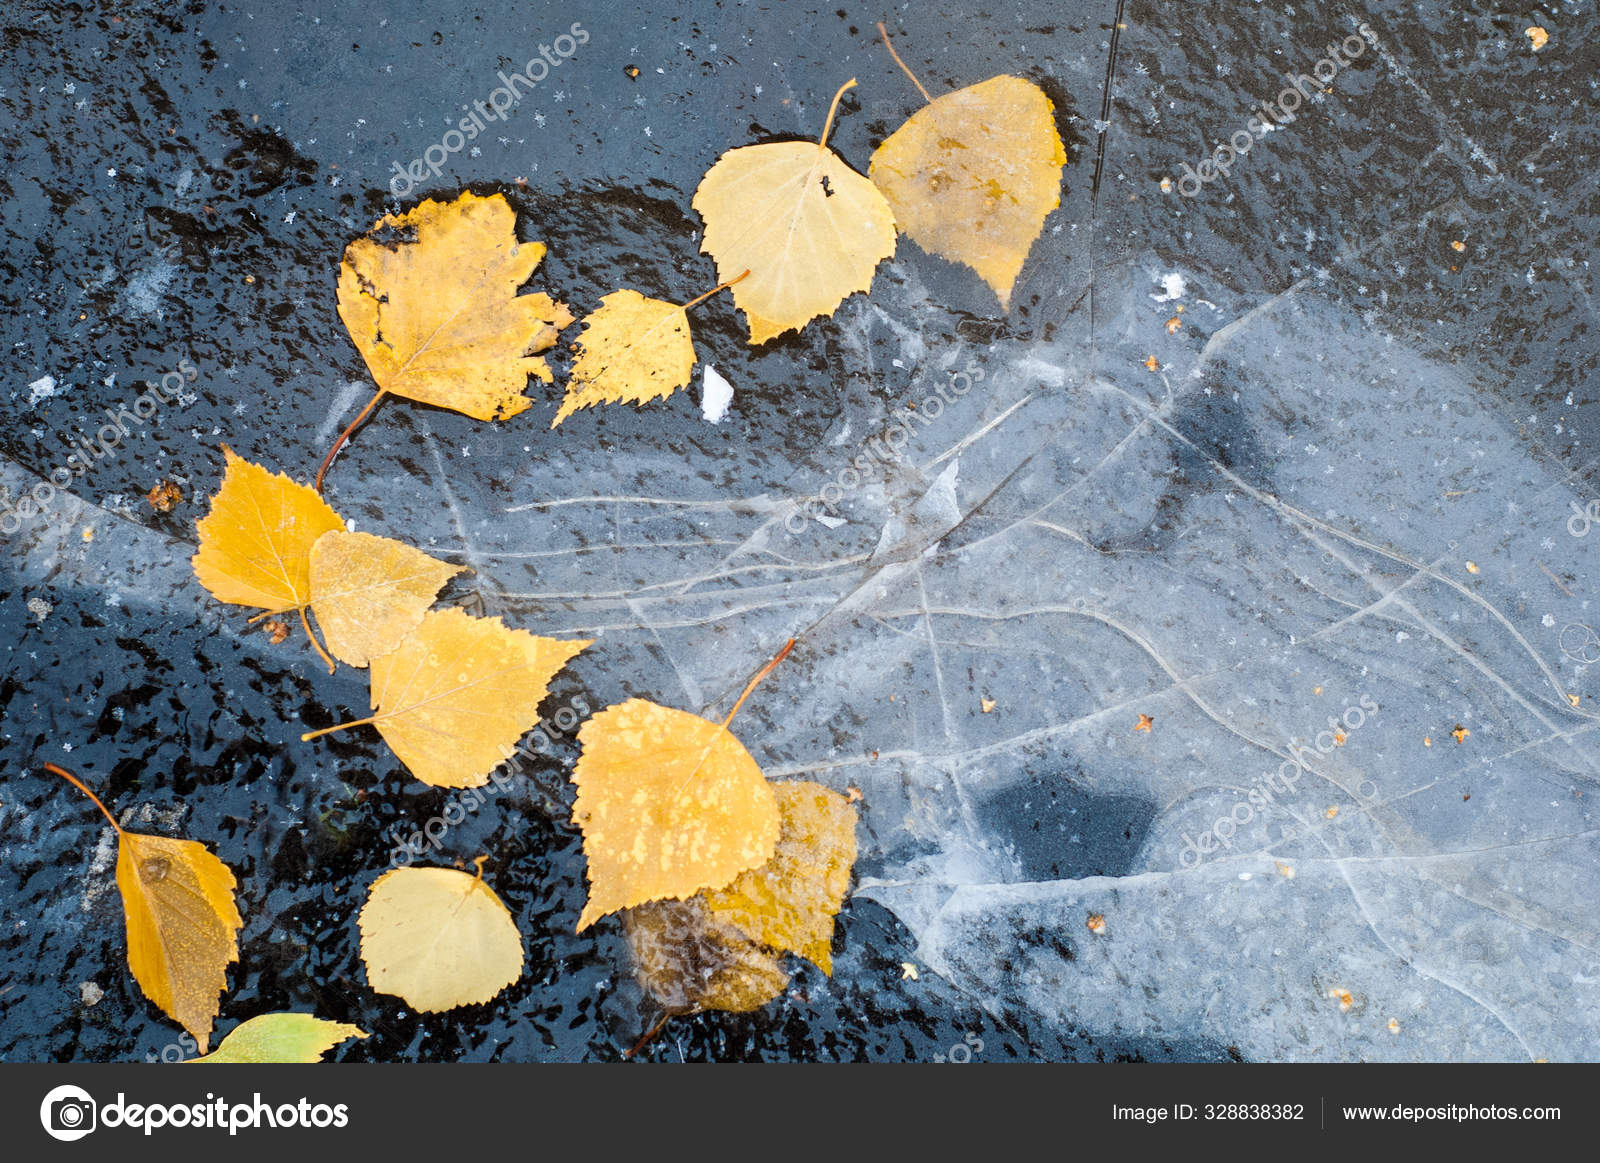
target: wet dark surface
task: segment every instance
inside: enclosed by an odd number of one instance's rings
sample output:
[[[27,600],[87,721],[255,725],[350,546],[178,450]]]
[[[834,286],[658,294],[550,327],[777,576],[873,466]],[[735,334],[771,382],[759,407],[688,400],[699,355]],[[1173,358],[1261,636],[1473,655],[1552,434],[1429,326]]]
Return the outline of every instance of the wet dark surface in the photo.
[[[653,406],[583,411],[550,432],[556,389],[532,385],[533,409],[501,425],[389,399],[332,468],[326,496],[348,521],[475,568],[441,597],[547,635],[598,637],[553,683],[545,712],[639,696],[709,714],[791,634],[802,644],[739,716],[739,735],[768,771],[865,791],[858,892],[841,916],[832,981],[810,966],[763,1012],[675,1019],[641,1057],[655,1059],[974,1059],[1594,1058],[1600,1045],[1595,877],[1593,666],[1594,542],[1568,532],[1569,505],[1595,499],[1600,412],[1594,264],[1600,156],[1592,2],[1545,13],[1551,43],[1535,55],[1521,16],[1490,7],[1038,5],[918,6],[895,31],[902,54],[934,92],[1015,71],[1047,89],[1069,154],[1063,192],[1003,317],[980,281],[907,243],[835,317],[754,351],[727,295],[694,310],[696,347],[736,388],[727,420],[700,418],[699,383]],[[876,10],[776,6],[226,5],[10,5],[0,45],[0,291],[5,329],[0,482],[13,500],[161,375],[191,366],[183,396],[134,432],[0,550],[0,1059],[112,1061],[183,1055],[179,1033],[129,978],[108,828],[76,791],[35,770],[45,760],[73,769],[140,829],[205,841],[236,872],[245,925],[218,1027],[283,1008],[359,1024],[375,1036],[334,1052],[345,1060],[566,1060],[618,1058],[649,1026],[616,924],[575,935],[584,863],[568,814],[572,737],[444,839],[440,861],[481,855],[528,944],[527,974],[492,1004],[421,1018],[365,987],[354,917],[395,843],[447,805],[364,731],[300,743],[300,732],[367,713],[362,673],[326,674],[298,634],[277,648],[193,581],[194,522],[221,476],[222,446],[305,480],[372,389],[334,301],[342,248],[376,219],[431,194],[502,193],[549,254],[530,282],[585,313],[618,286],[684,302],[716,282],[688,202],[703,171],[731,145],[818,133],[835,88],[856,76],[829,142],[859,169],[920,99],[875,38]],[[1307,781],[1317,792],[1191,871],[1179,846],[1365,692],[1384,708]],[[1162,188],[1363,19],[1378,40],[1313,104],[1192,199]],[[901,409],[970,363],[986,373],[886,478],[843,499],[840,528],[783,523]],[[436,179],[397,199],[388,180],[574,20],[590,38]],[[157,515],[142,496],[161,479],[178,481],[186,502]],[[1335,984],[1362,997],[1354,1019],[1326,1002]],[[1462,720],[1479,750],[1446,754]]]

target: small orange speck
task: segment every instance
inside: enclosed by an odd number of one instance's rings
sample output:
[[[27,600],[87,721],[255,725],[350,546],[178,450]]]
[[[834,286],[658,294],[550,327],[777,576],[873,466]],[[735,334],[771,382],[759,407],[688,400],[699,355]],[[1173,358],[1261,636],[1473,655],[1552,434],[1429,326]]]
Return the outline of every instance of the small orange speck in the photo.
[[[1168,333],[1172,334],[1177,332],[1181,325],[1179,317],[1175,315],[1166,321],[1165,326]]]
[[[1337,818],[1340,808],[1336,805],[1327,808],[1325,814],[1326,818],[1330,819]]]
[[[1451,248],[1458,252],[1464,252],[1466,248],[1464,241],[1458,240],[1450,242]]]
[[[1533,51],[1537,52],[1545,46],[1549,39],[1548,32],[1540,26],[1535,25],[1526,29],[1525,34],[1530,40]]]
[[[1159,370],[1160,364],[1156,356],[1152,355],[1145,361],[1145,365],[1149,371],[1155,371]]]
[[[1431,748],[1432,744],[1431,737],[1425,735],[1423,742],[1425,747]]]
[[[1334,739],[1336,746],[1343,746],[1347,740],[1347,736],[1341,731],[1339,732],[1335,732]]]
[[[84,543],[89,543],[93,541],[95,536],[95,532],[94,527],[90,526],[84,528],[81,533],[81,538]]]
[[[1452,732],[1452,734],[1458,744],[1462,743],[1465,739],[1470,736],[1471,732],[1458,723]]]
[[[1176,305],[1175,310],[1178,314],[1183,314],[1186,308],[1182,303]]]
[[[250,284],[253,285],[255,281],[255,277],[252,275],[247,275],[244,280],[246,284]]]
[[[1173,188],[1173,184],[1170,177],[1163,177],[1160,184],[1160,188],[1163,193],[1170,193]]]
[[[637,79],[641,71],[636,65],[630,64],[624,67],[625,74],[631,79]]]
[[[1349,991],[1341,987],[1333,987],[1328,992],[1328,997],[1337,1001],[1342,1012],[1347,1012],[1353,1007],[1354,1001],[1353,997]]]
[[[847,802],[855,803],[861,801],[864,797],[860,789],[852,785],[847,788],[846,795]]]
[[[1134,727],[1135,732],[1142,731],[1146,733],[1150,733],[1153,725],[1153,720],[1148,714],[1140,713],[1135,729]]]
[[[1319,685],[1314,688],[1313,693],[1320,696],[1323,691],[1323,687]]]
[[[1103,935],[1106,931],[1106,923],[1103,914],[1091,914],[1086,921],[1086,927],[1093,933],[1097,935]]]
[[[980,705],[983,713],[987,714],[992,712],[996,705],[995,700],[985,697],[980,697]]]
[[[1464,566],[1470,574],[1476,574],[1480,572],[1479,568],[1475,562],[1467,561]]]
[[[1282,861],[1275,861],[1276,871],[1282,876],[1288,879],[1293,879],[1296,874],[1295,867]]]
[[[1400,1024],[1396,1018],[1391,1018],[1387,1024],[1387,1028],[1390,1033],[1394,1035],[1398,1035],[1401,1029]]]
[[[1576,707],[1580,705],[1580,696],[1576,694],[1568,694],[1567,697],[1572,706]]]

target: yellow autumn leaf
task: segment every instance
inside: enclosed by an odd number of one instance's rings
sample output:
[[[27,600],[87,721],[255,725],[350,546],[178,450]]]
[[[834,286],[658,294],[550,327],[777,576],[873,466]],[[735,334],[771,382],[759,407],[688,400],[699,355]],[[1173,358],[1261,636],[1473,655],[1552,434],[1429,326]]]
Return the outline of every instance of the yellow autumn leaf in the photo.
[[[796,952],[832,975],[831,946],[835,918],[847,892],[857,850],[856,839],[857,808],[844,796],[809,780],[779,783],[773,787],[780,813],[780,833],[772,859],[762,866],[743,873],[724,889],[707,891],[704,896],[712,918],[733,925],[764,946]]]
[[[750,754],[724,726],[641,699],[631,699],[594,715],[578,732],[583,751],[571,777],[577,789],[573,819],[583,832],[590,894],[577,926],[580,932],[602,916],[649,900],[686,898],[705,886],[722,887],[743,871],[767,862],[777,841],[779,818],[773,791]]]
[[[501,194],[481,197],[467,191],[449,203],[429,199],[405,214],[381,218],[369,236],[354,240],[346,249],[338,289],[339,312],[381,391],[464,413],[480,420],[505,419],[532,405],[523,394],[529,374],[548,382],[553,378],[546,361],[534,353],[553,347],[559,331],[573,321],[568,310],[545,294],[517,295],[547,251],[542,243],[517,241],[514,211]],[[415,242],[391,241],[371,236],[381,231],[415,231]]]
[[[328,1049],[351,1038],[365,1038],[369,1035],[354,1025],[320,1019],[310,1014],[286,1012],[259,1015],[238,1025],[225,1036],[215,1052],[190,1060],[185,1064],[278,1063],[318,1063]]]
[[[393,869],[375,881],[359,917],[361,952],[373,990],[401,997],[418,1011],[429,1012],[488,1002],[522,975],[524,960],[522,939],[508,908],[480,876],[448,868],[426,867]]]
[[[551,428],[577,410],[603,403],[624,401],[639,404],[667,396],[687,383],[696,359],[686,308],[623,288],[604,297],[599,308],[586,318],[566,393]]]
[[[1017,76],[1001,75],[931,100],[882,143],[871,159],[868,175],[890,204],[900,229],[926,251],[973,268],[996,293],[1003,308],[1009,310],[1012,289],[1047,215],[1059,206],[1061,177],[1066,158],[1049,99],[1038,86]]]
[[[856,83],[853,79],[836,93],[820,142],[771,143],[739,147],[725,152],[704,176],[691,203],[707,224],[701,249],[715,259],[720,280],[729,280],[745,269],[751,274],[732,289],[735,302],[746,314],[752,346],[799,327],[816,317],[831,315],[847,295],[868,289],[878,263],[894,253],[896,236],[893,213],[878,188],[825,146],[841,94]]]
[[[538,709],[552,677],[593,640],[557,640],[506,627],[498,618],[477,619],[454,609],[427,611],[416,629],[393,651],[372,661],[370,672],[372,717],[303,734],[302,741],[358,725],[372,725],[416,777],[432,785],[457,788],[481,786],[498,765],[511,755],[520,737],[538,721]]]
[[[331,653],[351,666],[366,667],[371,659],[392,652],[419,624],[441,587],[463,568],[436,559],[402,542],[365,533],[334,531],[323,535],[312,547],[310,559],[310,602]]]
[[[226,966],[238,959],[237,931],[243,925],[234,900],[235,878],[226,865],[197,842],[126,832],[87,786],[64,770],[48,762],[43,767],[83,790],[109,820],[119,839],[116,878],[125,913],[129,968],[145,995],[193,1036],[201,1052],[206,1052],[226,980]]]
[[[749,1012],[760,1008],[779,994],[790,980],[775,956],[737,928],[717,920],[707,908],[702,896],[685,900],[650,901],[622,912],[624,931],[632,953],[637,979],[669,1015],[709,1010]]]
[[[341,518],[313,489],[241,458],[225,445],[226,468],[221,488],[212,501],[209,514],[197,522],[199,546],[191,562],[200,583],[220,601],[254,607],[277,613],[303,609],[311,595],[310,566],[313,545],[326,533],[345,529]]]

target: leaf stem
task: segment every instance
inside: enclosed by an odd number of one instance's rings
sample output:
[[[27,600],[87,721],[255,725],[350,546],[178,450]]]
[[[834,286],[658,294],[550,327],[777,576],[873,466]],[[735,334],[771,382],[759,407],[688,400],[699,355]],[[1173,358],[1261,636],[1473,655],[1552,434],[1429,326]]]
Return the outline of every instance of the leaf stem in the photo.
[[[316,474],[314,489],[321,495],[325,475],[339,450],[354,432],[369,416],[388,392],[381,387],[368,404],[336,439],[326,455]]]
[[[732,286],[746,277],[751,273],[747,268],[742,274],[730,280],[725,281],[708,291],[682,305],[682,310],[686,311],[704,301],[722,290]]]
[[[301,739],[305,742],[338,731],[360,726],[374,724],[377,720],[377,715],[366,718],[344,723],[302,734]]]
[[[72,784],[89,797],[94,804],[106,817],[119,835],[124,832],[116,820],[97,796],[83,783],[75,776],[55,764],[46,762],[42,765],[44,770],[60,776]]]
[[[299,617],[306,634],[312,645],[323,660],[327,664],[330,675],[336,672],[336,666],[333,660],[314,634],[307,617],[306,607],[301,605],[298,609]]]
[[[785,645],[749,682],[721,725],[726,729],[729,723],[758,684],[788,656],[795,644],[795,639],[790,638]]]
[[[891,56],[916,87],[929,104],[934,100],[915,75],[898,55],[886,30],[883,22],[878,22],[877,27]]]
[[[624,1060],[632,1060],[664,1027],[673,1015],[668,1011],[635,1043],[633,1047],[624,1054]]]
[[[825,150],[827,141],[838,105],[844,93],[859,82],[853,78],[840,87],[834,97],[828,113],[823,132],[819,141],[819,154]]]

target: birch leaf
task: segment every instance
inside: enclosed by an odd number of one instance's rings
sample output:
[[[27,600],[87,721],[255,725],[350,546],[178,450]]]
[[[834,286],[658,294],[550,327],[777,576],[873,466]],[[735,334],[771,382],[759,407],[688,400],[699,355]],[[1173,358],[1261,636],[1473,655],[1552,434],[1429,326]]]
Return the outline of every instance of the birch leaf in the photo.
[[[579,931],[611,912],[652,900],[690,897],[704,887],[722,888],[742,872],[762,865],[771,857],[779,833],[779,812],[772,789],[749,753],[724,726],[641,699],[632,699],[596,714],[579,731],[582,753],[571,777],[578,788],[573,819],[583,832],[590,894],[577,926]]]
[[[188,1064],[275,1063],[318,1063],[327,1050],[353,1037],[364,1039],[369,1035],[354,1025],[322,1020],[310,1014],[285,1012],[259,1015],[240,1024],[227,1034],[214,1052],[202,1057],[189,1060]]]
[[[238,959],[237,933],[243,922],[232,896],[237,882],[227,866],[198,842],[126,832],[90,789],[69,772],[49,762],[43,768],[67,780],[89,797],[110,822],[118,838],[116,879],[125,914],[129,969],[145,995],[193,1036],[202,1054],[206,1051],[226,981],[226,966]]]
[[[567,390],[552,427],[577,410],[608,402],[644,403],[667,396],[688,383],[696,358],[686,308],[665,301],[646,297],[625,288],[605,296],[597,310],[586,318]]]
[[[854,79],[836,93],[820,143],[782,142],[739,147],[724,153],[703,177],[691,204],[706,222],[702,251],[714,257],[720,280],[729,281],[746,269],[751,274],[732,288],[736,304],[745,312],[753,346],[833,312],[848,295],[868,289],[878,263],[894,253],[896,236],[893,213],[878,188],[825,146],[838,100]]]
[[[468,192],[449,202],[428,199],[407,213],[383,217],[368,236],[355,240],[346,249],[338,287],[339,312],[381,391],[457,411],[481,420],[505,419],[526,410],[532,403],[523,393],[530,374],[549,383],[553,376],[545,360],[535,354],[554,346],[558,332],[572,322],[571,312],[545,294],[517,294],[547,252],[543,243],[517,241],[514,211],[501,194],[483,197]],[[386,230],[415,232],[415,241],[388,241],[372,236]]]
[[[342,519],[313,489],[241,458],[224,445],[226,468],[221,488],[212,500],[209,514],[197,523],[199,546],[191,561],[199,582],[220,601],[259,608],[276,613],[302,609],[311,598],[310,562],[313,546],[326,533],[345,529]]]
[[[463,568],[440,561],[402,542],[365,533],[334,531],[322,535],[312,547],[310,558],[310,602],[331,654],[356,667],[366,667],[370,660],[393,651],[420,623],[442,586]]]
[[[635,973],[640,983],[670,1015],[707,1010],[747,1012],[759,1009],[778,995],[789,981],[776,956],[736,927],[716,919],[700,896],[681,901],[652,901],[626,910],[623,914],[624,931],[634,959]]]
[[[557,640],[506,627],[498,618],[476,619],[456,609],[425,612],[419,627],[392,652],[372,661],[370,672],[372,717],[304,734],[303,740],[358,725],[373,725],[411,772],[429,785],[459,788],[481,786],[498,765],[513,753],[518,740],[539,720],[538,708],[554,675],[593,640]]]
[[[359,917],[361,952],[373,990],[398,996],[421,1012],[433,1012],[490,1001],[522,975],[524,960],[523,941],[508,908],[480,876],[448,868],[395,868],[375,881]]]
[[[780,813],[780,834],[772,858],[759,868],[742,873],[727,888],[705,892],[706,904],[713,919],[736,927],[764,946],[796,952],[832,975],[831,945],[835,919],[847,891],[857,851],[856,838],[857,809],[846,797],[812,781],[792,781],[773,786]]]
[[[872,157],[868,173],[891,207],[900,229],[927,251],[973,268],[996,293],[1003,308],[1009,310],[1011,291],[1047,216],[1060,205],[1061,174],[1066,158],[1049,99],[1037,85],[1018,77],[1002,75],[933,99],[886,139]]]

